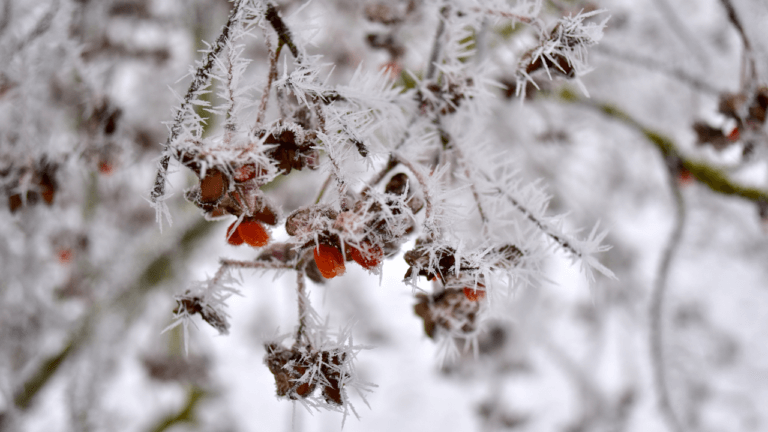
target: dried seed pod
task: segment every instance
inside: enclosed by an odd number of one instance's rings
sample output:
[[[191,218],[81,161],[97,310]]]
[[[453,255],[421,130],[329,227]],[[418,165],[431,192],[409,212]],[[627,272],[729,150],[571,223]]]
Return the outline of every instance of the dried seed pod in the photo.
[[[328,227],[332,226],[334,220],[338,217],[338,213],[329,207],[321,205],[313,205],[307,207],[299,208],[287,217],[285,225],[287,233],[292,236],[301,237],[312,233],[316,230],[324,230]]]
[[[390,194],[397,195],[401,195],[405,193],[409,184],[409,180],[408,176],[404,173],[399,173],[392,176],[385,187],[385,193]]]
[[[308,378],[304,376],[307,370],[311,368],[314,363],[312,356],[303,354],[298,348],[289,349],[275,343],[265,345],[267,353],[265,356],[264,361],[268,368],[275,378],[277,395],[283,397],[288,397],[291,399],[305,398],[311,395],[317,384],[317,380],[312,377]]]
[[[337,351],[323,351],[321,355],[321,374],[325,377],[329,384],[323,387],[322,393],[326,402],[341,405],[343,404],[342,391],[342,382],[345,376],[342,376],[341,367],[346,359],[346,353]]]
[[[220,170],[213,168],[208,170],[207,171],[206,176],[200,181],[200,201],[207,204],[216,203],[222,198],[228,189],[228,179]]]
[[[461,289],[447,289],[439,293],[431,295],[420,294],[416,296],[418,301],[414,308],[415,314],[423,319],[425,332],[430,338],[435,338],[438,327],[451,332],[466,334],[474,332],[477,327],[477,315],[480,309],[480,302],[470,301]]]

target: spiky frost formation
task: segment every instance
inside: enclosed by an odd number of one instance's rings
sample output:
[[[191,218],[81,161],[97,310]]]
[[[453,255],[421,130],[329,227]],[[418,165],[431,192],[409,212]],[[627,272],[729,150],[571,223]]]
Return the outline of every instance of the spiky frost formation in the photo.
[[[177,307],[174,311],[174,322],[164,330],[164,332],[183,324],[185,352],[188,352],[188,327],[193,315],[199,314],[202,319],[218,331],[220,335],[228,335],[230,326],[229,317],[226,311],[226,300],[233,295],[240,295],[239,290],[234,286],[237,282],[230,274],[228,270],[224,269],[208,280],[195,283],[182,294],[176,296]]]
[[[541,69],[545,70],[548,77],[552,80],[552,71],[573,79],[587,97],[589,92],[578,78],[591,70],[588,61],[588,48],[597,44],[602,38],[604,28],[609,18],[607,17],[598,23],[583,21],[586,19],[606,12],[604,9],[585,13],[581,12],[574,16],[562,17],[547,35],[542,35],[540,44],[523,55],[520,60],[517,72],[517,81],[516,94],[524,99],[526,85],[530,83],[539,88],[531,74]]]

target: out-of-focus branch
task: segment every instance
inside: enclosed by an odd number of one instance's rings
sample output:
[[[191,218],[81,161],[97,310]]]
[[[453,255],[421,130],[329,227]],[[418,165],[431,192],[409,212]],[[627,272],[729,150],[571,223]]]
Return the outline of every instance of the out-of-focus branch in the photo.
[[[182,423],[193,423],[196,421],[195,410],[198,404],[206,395],[206,391],[199,387],[193,386],[189,390],[186,402],[178,413],[170,414],[159,422],[156,426],[151,429],[152,432],[163,432],[176,425]]]
[[[668,241],[663,252],[651,295],[649,310],[650,332],[649,337],[651,360],[653,369],[654,381],[659,407],[670,429],[676,432],[683,432],[685,429],[671,403],[666,373],[663,327],[664,303],[667,292],[667,284],[669,272],[674,255],[680,244],[686,215],[684,201],[674,170],[670,166],[668,178],[675,205],[675,212],[674,225]],[[663,161],[668,164],[668,160]]]
[[[651,57],[644,57],[631,54],[607,46],[603,43],[592,48],[594,52],[608,56],[612,58],[645,68],[652,71],[658,72],[680,81],[692,87],[697,90],[718,96],[724,92],[710,84],[680,69],[671,68],[664,63],[657,60]]]
[[[727,174],[720,169],[702,161],[695,161],[686,157],[682,154],[673,140],[647,127],[616,106],[585,99],[568,89],[564,89],[558,95],[561,100],[589,107],[623,123],[641,132],[650,142],[656,146],[666,160],[677,159],[698,181],[714,191],[722,194],[737,196],[757,203],[762,202],[768,202],[768,192],[761,189],[742,186],[729,179]]]
[[[145,295],[169,277],[173,261],[168,253],[161,253],[158,257],[151,261],[139,275],[135,282],[129,286],[127,290],[110,300],[107,308],[94,307],[91,312],[82,319],[81,323],[61,350],[43,360],[35,373],[21,385],[14,395],[14,402],[19,409],[24,410],[30,407],[40,392],[61,369],[66,360],[81,349],[89,338],[91,329],[95,326],[100,315],[116,310],[123,309],[127,310],[126,316],[132,319],[140,315],[134,311],[142,306],[137,297]],[[179,241],[168,247],[168,251],[175,251],[174,255],[179,261],[187,258],[195,249],[196,243],[205,238],[213,225],[207,221],[201,220],[187,229],[182,235]]]
[[[726,10],[729,20],[738,32],[744,46],[744,47],[741,82],[742,82],[742,90],[747,90],[757,77],[757,73],[752,46],[743,26],[730,0],[720,0]]]
[[[707,65],[708,62],[703,49],[699,44],[686,25],[669,3],[669,0],[654,0],[655,4],[661,13],[662,17],[666,20],[669,28],[683,43],[686,47],[694,56],[700,64]]]

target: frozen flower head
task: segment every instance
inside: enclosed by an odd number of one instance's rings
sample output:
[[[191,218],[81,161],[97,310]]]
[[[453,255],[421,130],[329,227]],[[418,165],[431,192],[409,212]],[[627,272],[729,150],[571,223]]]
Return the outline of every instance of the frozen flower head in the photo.
[[[578,78],[591,70],[588,64],[588,53],[587,48],[596,45],[602,38],[604,28],[610,16],[598,23],[592,22],[584,23],[586,19],[605,12],[605,10],[598,10],[587,13],[580,13],[575,16],[569,16],[561,18],[551,31],[543,38],[539,45],[531,49],[522,56],[518,66],[516,95],[525,97],[525,88],[528,82],[539,88],[531,75],[543,69],[551,80],[553,72],[574,80],[584,93],[588,96],[586,89]]]

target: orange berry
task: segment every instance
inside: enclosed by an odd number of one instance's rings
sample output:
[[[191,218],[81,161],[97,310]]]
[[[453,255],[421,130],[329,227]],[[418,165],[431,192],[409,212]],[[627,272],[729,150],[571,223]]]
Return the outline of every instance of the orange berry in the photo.
[[[237,222],[233,222],[227,229],[227,242],[231,245],[236,246],[243,245],[244,241],[239,232],[239,230],[233,228]]]
[[[478,290],[472,288],[464,287],[463,292],[466,298],[471,301],[473,302],[481,300],[485,297],[486,293],[487,292]]]
[[[253,247],[262,247],[268,244],[269,240],[269,235],[262,224],[259,222],[254,220],[244,219],[237,228],[238,233],[244,242]]]
[[[345,272],[344,258],[340,250],[336,247],[325,244],[321,244],[314,248],[314,258],[317,266],[323,277],[327,279],[343,275]]]
[[[371,245],[367,241],[364,245],[368,246],[367,251],[362,251],[352,246],[347,245],[352,259],[362,267],[369,270],[378,266],[383,257],[383,253],[381,249],[378,245]]]

